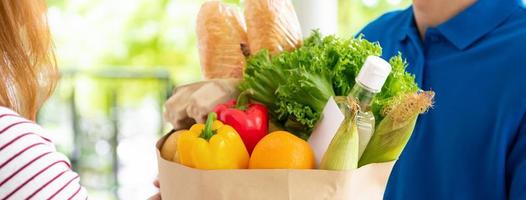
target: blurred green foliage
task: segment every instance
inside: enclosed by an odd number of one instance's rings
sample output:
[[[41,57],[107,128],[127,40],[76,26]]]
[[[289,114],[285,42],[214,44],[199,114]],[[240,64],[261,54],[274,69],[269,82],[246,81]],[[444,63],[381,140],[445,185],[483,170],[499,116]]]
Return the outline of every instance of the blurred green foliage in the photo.
[[[113,0],[109,1],[99,0],[48,0],[50,8],[49,15],[61,68],[94,69],[113,67],[161,67],[169,70],[173,80],[177,83],[185,83],[198,80],[200,76],[195,31],[195,18],[203,0]],[[388,10],[402,8],[408,6],[409,0],[338,0],[339,6],[339,30],[338,35],[347,37],[351,37],[367,23]],[[224,0],[230,3],[240,3],[240,0]]]
[[[110,1],[96,0],[49,0],[49,14],[50,22],[55,39],[57,54],[61,68],[90,69],[95,69],[121,67],[131,68],[138,67],[161,67],[169,70],[174,80],[178,82],[190,82],[199,79],[199,68],[194,30],[195,18],[200,5],[200,1],[148,0],[114,0]]]

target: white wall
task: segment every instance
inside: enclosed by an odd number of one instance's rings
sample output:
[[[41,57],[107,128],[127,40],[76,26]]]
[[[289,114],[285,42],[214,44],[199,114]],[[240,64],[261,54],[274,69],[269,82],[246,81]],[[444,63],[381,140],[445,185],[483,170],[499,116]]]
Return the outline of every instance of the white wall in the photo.
[[[338,5],[337,0],[293,0],[294,5],[302,28],[302,32],[305,37],[309,36],[312,29],[320,29],[323,35],[334,34],[337,32],[337,21]]]

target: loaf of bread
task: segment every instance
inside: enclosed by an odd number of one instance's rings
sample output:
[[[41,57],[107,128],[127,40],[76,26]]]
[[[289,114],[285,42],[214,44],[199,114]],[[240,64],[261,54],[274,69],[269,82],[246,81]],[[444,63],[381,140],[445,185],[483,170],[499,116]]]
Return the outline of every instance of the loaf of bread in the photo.
[[[243,18],[239,10],[234,7],[224,4],[218,1],[208,1],[202,5],[198,14],[196,28],[199,52],[201,67],[203,76],[207,79],[222,78],[242,78],[245,61],[245,56],[249,56],[249,51],[246,32],[246,27]]]
[[[246,0],[245,3],[244,15],[247,23],[247,35],[251,53],[255,54],[261,50],[266,49],[273,55],[277,54],[284,51],[291,51],[301,46],[302,42],[302,37],[301,28],[294,8],[290,0]]]

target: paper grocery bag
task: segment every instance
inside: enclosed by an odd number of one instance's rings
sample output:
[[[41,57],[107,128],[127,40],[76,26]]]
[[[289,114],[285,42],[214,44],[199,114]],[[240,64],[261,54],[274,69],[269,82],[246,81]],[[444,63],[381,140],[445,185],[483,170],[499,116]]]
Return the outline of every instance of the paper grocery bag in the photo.
[[[164,160],[160,155],[160,149],[167,135],[159,140],[157,144],[157,154],[161,195],[163,200],[290,200],[369,200],[382,199],[389,175],[392,169],[394,162],[367,165],[356,170],[352,171],[302,170],[288,170],[284,169],[266,170],[201,170],[189,168],[174,162]]]

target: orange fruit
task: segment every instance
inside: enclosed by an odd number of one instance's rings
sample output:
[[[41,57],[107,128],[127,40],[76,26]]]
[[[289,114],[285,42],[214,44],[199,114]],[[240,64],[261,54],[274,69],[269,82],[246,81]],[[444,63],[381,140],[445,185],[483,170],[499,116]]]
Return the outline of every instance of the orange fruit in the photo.
[[[310,145],[302,139],[286,131],[276,131],[267,135],[258,142],[254,149],[249,162],[249,169],[311,169],[315,166],[314,154]]]

